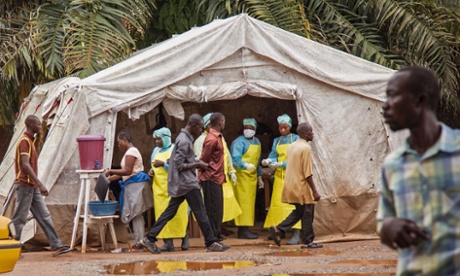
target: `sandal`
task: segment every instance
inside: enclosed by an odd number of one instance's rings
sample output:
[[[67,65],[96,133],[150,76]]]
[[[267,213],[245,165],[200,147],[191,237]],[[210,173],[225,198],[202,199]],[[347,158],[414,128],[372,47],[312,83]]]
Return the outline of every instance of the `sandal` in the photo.
[[[301,248],[302,249],[315,249],[322,248],[323,246],[323,245],[318,243],[312,242],[306,245],[302,245]]]
[[[66,246],[63,246],[55,250],[52,254],[53,257],[56,257],[62,254],[64,254],[70,252],[71,250],[70,248]]]
[[[273,226],[272,225],[269,229],[269,231],[273,240],[278,247],[282,246],[281,245],[281,243],[280,232],[276,231],[277,229]]]

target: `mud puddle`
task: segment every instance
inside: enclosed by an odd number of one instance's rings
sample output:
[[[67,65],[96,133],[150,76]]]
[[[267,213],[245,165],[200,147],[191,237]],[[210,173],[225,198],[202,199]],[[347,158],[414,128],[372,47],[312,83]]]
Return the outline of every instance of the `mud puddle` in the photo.
[[[119,275],[142,275],[149,274],[170,273],[178,270],[189,271],[199,271],[215,269],[223,269],[240,268],[251,267],[259,265],[259,262],[249,261],[237,261],[215,262],[206,262],[184,261],[140,261],[138,262],[126,263],[122,264],[108,265],[104,266],[106,273],[104,274]]]

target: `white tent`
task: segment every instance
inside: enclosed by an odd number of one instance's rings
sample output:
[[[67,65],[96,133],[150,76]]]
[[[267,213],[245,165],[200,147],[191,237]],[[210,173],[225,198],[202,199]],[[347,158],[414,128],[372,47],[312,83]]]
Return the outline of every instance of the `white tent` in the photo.
[[[394,71],[285,31],[243,14],[223,20],[216,20],[205,26],[196,28],[143,51],[118,64],[84,79],[67,78],[36,87],[25,101],[16,124],[10,149],[15,147],[15,142],[24,130],[24,118],[31,113],[49,122],[49,130],[39,157],[39,177],[51,192],[46,200],[62,238],[70,237],[80,178],[75,172],[79,167],[76,137],[86,134],[100,134],[106,136],[104,164],[112,163],[117,114],[122,110],[133,120],[148,112],[161,103],[169,115],[181,120],[190,115],[183,107],[184,102],[209,103],[226,100],[240,100],[247,95],[261,99],[275,99],[295,101],[296,122],[308,121],[313,127],[316,136],[313,142],[315,181],[323,197],[317,207],[314,225],[318,235],[326,239],[353,239],[375,237],[375,217],[379,186],[380,168],[384,157],[402,139],[386,129],[380,113],[385,96],[386,83]],[[0,167],[0,203],[5,202],[14,180],[14,150],[9,150]]]

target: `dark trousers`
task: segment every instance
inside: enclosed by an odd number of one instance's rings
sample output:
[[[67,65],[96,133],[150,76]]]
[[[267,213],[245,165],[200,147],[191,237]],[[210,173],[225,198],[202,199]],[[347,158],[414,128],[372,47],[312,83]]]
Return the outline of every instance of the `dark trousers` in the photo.
[[[313,228],[314,212],[314,204],[292,204],[296,207],[287,218],[278,225],[276,227],[284,232],[288,231],[301,219],[301,238],[303,244],[308,244],[313,242],[315,236]]]
[[[149,231],[146,236],[150,241],[157,241],[156,237],[160,232],[169,220],[171,220],[176,214],[179,207],[184,200],[186,200],[195,216],[195,217],[204,237],[206,247],[209,247],[212,243],[217,241],[217,239],[213,232],[211,227],[209,221],[203,201],[202,195],[200,189],[193,189],[184,195],[179,197],[171,197],[168,206],[155,223]]]
[[[221,237],[221,226],[223,218],[223,194],[222,185],[217,184],[211,181],[207,180],[201,182],[204,199],[204,203],[206,208],[206,210],[211,226],[212,230],[216,237]]]

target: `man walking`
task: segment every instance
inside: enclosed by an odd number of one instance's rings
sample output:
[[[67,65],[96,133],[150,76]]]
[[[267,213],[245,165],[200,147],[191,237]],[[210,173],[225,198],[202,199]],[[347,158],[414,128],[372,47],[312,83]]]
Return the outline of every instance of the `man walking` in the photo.
[[[313,130],[311,125],[307,123],[300,123],[297,128],[299,139],[290,145],[287,152],[287,163],[285,181],[282,196],[282,202],[292,204],[296,207],[287,218],[278,225],[269,228],[270,233],[275,244],[280,246],[281,234],[291,229],[297,222],[301,221],[301,239],[302,243],[301,248],[320,248],[324,247],[320,244],[313,242],[315,235],[313,228],[314,212],[316,202],[319,201],[320,197],[313,180],[313,166],[312,161],[311,148],[308,142],[313,140]]]
[[[223,239],[221,232],[221,226],[223,218],[223,194],[222,185],[225,181],[224,164],[224,155],[223,136],[221,132],[225,126],[225,118],[223,114],[215,111],[210,118],[210,129],[204,140],[200,160],[210,165],[199,174],[199,179],[201,182],[206,211],[210,222],[213,233],[221,240]]]
[[[20,240],[23,228],[27,221],[28,212],[30,210],[44,232],[50,244],[53,257],[70,252],[70,247],[63,246],[54,227],[49,211],[42,196],[48,196],[48,191],[38,178],[38,155],[34,143],[35,135],[39,133],[41,128],[41,122],[37,116],[30,115],[25,119],[26,130],[19,142],[16,149],[15,164],[16,177],[14,186],[16,197],[14,212],[12,219],[16,232],[16,239]]]
[[[143,239],[139,243],[152,253],[157,254],[161,253],[160,249],[156,246],[157,236],[169,220],[173,218],[182,202],[186,200],[190,207],[204,236],[206,248],[208,252],[219,252],[227,250],[231,247],[220,243],[213,232],[205,209],[199,183],[196,177],[195,169],[206,169],[209,165],[204,162],[195,160],[195,154],[193,150],[193,141],[202,133],[204,124],[203,119],[199,114],[192,114],[188,120],[187,126],[180,132],[175,141],[175,146],[169,159],[168,182],[168,193],[171,198],[167,207]]]
[[[382,108],[385,121],[393,131],[408,129],[410,133],[404,144],[387,156],[383,164],[379,206],[377,215],[378,229],[382,243],[399,252],[397,275],[459,275],[460,267],[460,230],[460,130],[451,128],[437,120],[436,111],[441,94],[440,84],[432,72],[420,67],[407,67],[395,73],[388,83],[386,93],[387,99]]]

